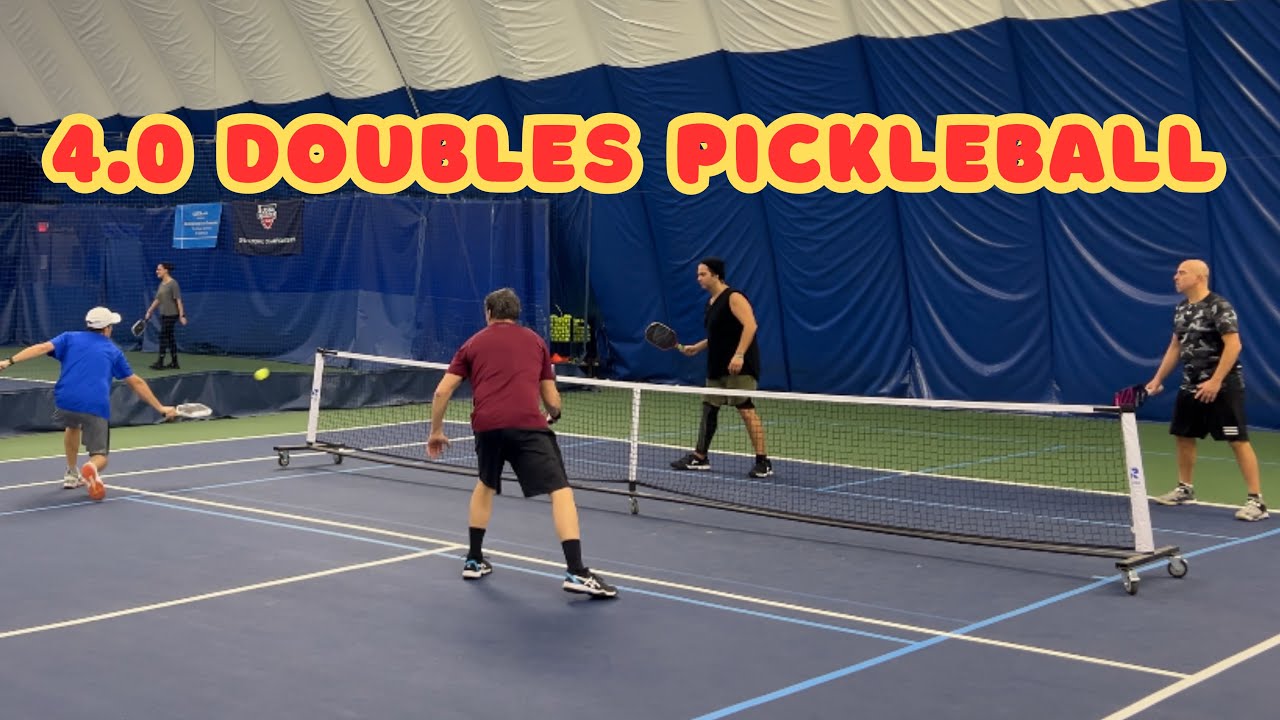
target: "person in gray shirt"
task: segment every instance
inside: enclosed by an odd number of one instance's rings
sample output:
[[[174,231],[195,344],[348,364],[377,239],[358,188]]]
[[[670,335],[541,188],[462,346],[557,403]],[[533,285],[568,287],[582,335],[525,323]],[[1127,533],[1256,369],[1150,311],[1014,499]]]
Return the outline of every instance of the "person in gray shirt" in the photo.
[[[149,320],[158,309],[162,322],[158,360],[149,367],[153,369],[179,369],[175,330],[178,323],[186,325],[187,321],[179,284],[172,276],[173,263],[164,262],[157,266],[155,273],[160,282],[153,301],[146,312],[145,319]],[[171,365],[165,365],[164,360],[166,351],[170,353],[172,360]]]

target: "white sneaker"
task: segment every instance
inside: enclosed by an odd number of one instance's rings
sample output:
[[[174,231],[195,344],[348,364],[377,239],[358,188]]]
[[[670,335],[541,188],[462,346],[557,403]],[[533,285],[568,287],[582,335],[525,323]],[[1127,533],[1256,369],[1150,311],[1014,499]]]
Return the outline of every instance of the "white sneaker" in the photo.
[[[74,489],[83,486],[84,481],[76,470],[68,469],[64,475],[62,487],[65,489]]]
[[[1266,506],[1260,498],[1250,497],[1242,507],[1235,513],[1235,517],[1240,520],[1252,522],[1262,520],[1269,517],[1269,513]]]

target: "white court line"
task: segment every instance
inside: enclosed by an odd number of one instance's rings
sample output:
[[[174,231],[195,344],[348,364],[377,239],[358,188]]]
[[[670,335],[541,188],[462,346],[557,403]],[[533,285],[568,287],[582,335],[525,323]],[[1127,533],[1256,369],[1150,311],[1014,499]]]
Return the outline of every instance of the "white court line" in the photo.
[[[125,448],[111,451],[118,453],[216,443],[287,437],[302,437],[306,433],[302,431],[279,433],[191,441]],[[994,484],[1007,484],[1025,487],[1024,483],[994,480],[985,480],[960,476],[953,476],[941,474],[923,473],[923,475],[947,479],[972,480]],[[62,454],[0,460],[1,464],[63,458]],[[6,486],[0,486],[0,490],[14,489],[61,483],[61,479],[44,482],[37,482]],[[1209,507],[1228,509],[1236,509],[1240,505],[1227,503],[1214,503],[1196,500],[1191,503]],[[161,472],[167,469],[180,469],[204,467],[204,464],[158,469],[153,472]],[[682,446],[646,443],[653,446],[674,449],[684,449]],[[726,455],[749,457],[748,453],[725,452]],[[227,461],[230,462],[240,462],[259,461],[265,458],[254,458],[250,460]],[[300,457],[314,453],[300,451],[294,454]],[[568,437],[592,437],[567,433],[562,435]],[[794,460],[788,459],[789,462],[810,463],[815,461]],[[1103,491],[1083,491],[1102,494],[1117,494]],[[464,441],[470,438],[450,438],[451,441]],[[358,427],[340,429],[344,431],[363,429]],[[1053,489],[1048,486],[1031,485],[1032,487]],[[411,421],[403,424],[416,424],[421,421]],[[446,420],[447,423],[459,423],[464,422]],[[274,455],[264,459],[275,459]],[[846,467],[863,467],[861,466],[842,466]],[[880,468],[865,468],[875,470]]]
[[[1066,652],[923,627],[723,591],[715,589],[611,571],[608,576],[637,583],[656,586],[755,605],[888,628],[1031,653],[1040,655],[1174,678],[1185,678],[1185,674],[1157,668]],[[252,514],[303,522],[420,542],[460,547],[452,541],[302,515],[160,492],[117,486],[117,490],[121,492]],[[564,563],[504,551],[486,550],[486,554],[532,564],[562,568]]]
[[[115,473],[103,473],[102,478],[109,486],[112,478],[136,476],[186,470],[241,464],[253,462],[263,462],[276,459],[275,455],[259,457],[207,462],[175,466],[169,466],[140,470],[126,471]],[[0,486],[0,491],[34,487],[45,485],[60,484],[63,480],[57,479],[48,481],[40,481],[28,483]],[[305,455],[312,455],[321,454],[309,452]]]
[[[305,436],[305,431],[297,431],[295,432],[279,433],[186,441],[116,449],[111,450],[112,454],[186,446],[238,441],[287,437],[296,437],[301,438]],[[48,455],[0,460],[0,464],[64,458],[63,453]],[[49,431],[50,436],[60,431]],[[6,438],[0,438],[1,442]]]
[[[162,609],[273,587],[401,562],[446,552],[462,549],[462,545],[452,545],[383,559],[252,584],[141,606],[135,607],[42,625],[0,632],[0,640],[20,636],[107,620]]]
[[[1280,633],[1269,639],[1222,660],[1134,703],[1106,717],[1102,720],[1125,720],[1169,698],[1201,683],[1229,669],[1280,645]]]
[[[104,481],[108,481],[113,477],[124,477],[239,464],[254,462],[263,462],[277,459],[275,454],[268,456],[174,466],[166,466],[149,469],[103,474]],[[159,449],[181,445],[203,444],[205,442],[221,442],[257,439],[295,435],[294,432],[280,435],[249,436],[237,438],[229,438],[213,441],[198,441],[133,448],[114,452],[126,452],[132,450]],[[0,485],[0,491],[20,489],[61,484],[62,480],[58,479],[8,485]],[[1229,509],[1239,508],[1236,504],[1213,503],[1193,500],[1192,505]],[[316,451],[292,451],[291,456],[304,457],[323,455],[328,453]],[[39,458],[25,458],[31,460],[63,458],[62,454]],[[451,441],[464,441],[470,439],[469,435],[465,438],[451,438]],[[0,463],[17,462],[20,460],[0,461]],[[767,485],[773,483],[761,483]]]
[[[55,385],[56,381],[41,379],[21,377],[9,375],[0,378],[0,388],[3,388],[4,381],[10,381],[28,383],[34,383],[44,385]]]

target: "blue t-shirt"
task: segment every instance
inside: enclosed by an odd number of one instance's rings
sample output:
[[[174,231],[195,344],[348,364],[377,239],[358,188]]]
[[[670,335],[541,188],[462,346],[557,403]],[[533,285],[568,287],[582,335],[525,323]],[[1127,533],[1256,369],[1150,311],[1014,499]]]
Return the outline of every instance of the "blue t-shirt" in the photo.
[[[55,350],[50,354],[62,364],[61,372],[54,389],[55,405],[65,410],[96,415],[108,419],[110,415],[110,390],[112,379],[124,379],[134,374],[123,353],[106,335],[89,331],[64,332],[51,340]]]

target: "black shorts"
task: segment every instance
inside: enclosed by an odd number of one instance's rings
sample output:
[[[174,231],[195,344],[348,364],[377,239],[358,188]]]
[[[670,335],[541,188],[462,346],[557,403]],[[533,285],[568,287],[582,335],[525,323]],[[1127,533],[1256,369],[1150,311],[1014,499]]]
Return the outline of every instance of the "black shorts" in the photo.
[[[504,465],[510,462],[525,497],[546,494],[569,486],[560,449],[553,432],[549,430],[508,428],[475,433],[475,447],[478,460],[479,479],[487,486],[500,493]]]
[[[1248,441],[1247,422],[1244,400],[1244,391],[1240,389],[1222,389],[1211,404],[1196,399],[1193,392],[1180,390],[1177,395],[1169,434],[1181,437],[1203,438],[1210,433],[1215,440],[1236,441]]]

